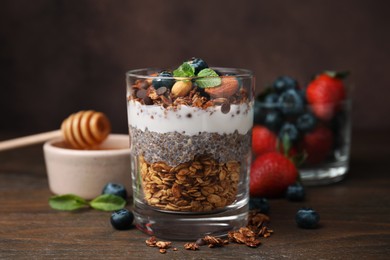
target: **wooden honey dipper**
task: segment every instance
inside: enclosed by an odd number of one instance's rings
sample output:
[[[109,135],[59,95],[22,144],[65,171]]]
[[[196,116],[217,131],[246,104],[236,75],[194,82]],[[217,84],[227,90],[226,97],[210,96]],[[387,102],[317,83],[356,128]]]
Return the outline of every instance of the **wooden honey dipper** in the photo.
[[[97,146],[105,140],[111,131],[111,125],[107,117],[103,113],[90,110],[86,111],[80,111],[71,115],[62,122],[61,129],[29,136],[22,137],[0,142],[0,151],[11,149],[38,143],[44,142],[51,139],[59,137],[63,137],[65,142],[73,148],[78,149],[91,149]]]

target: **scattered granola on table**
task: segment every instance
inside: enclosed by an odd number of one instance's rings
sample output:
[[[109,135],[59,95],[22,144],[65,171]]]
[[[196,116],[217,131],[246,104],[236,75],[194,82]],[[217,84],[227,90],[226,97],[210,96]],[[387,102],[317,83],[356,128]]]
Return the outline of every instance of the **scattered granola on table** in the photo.
[[[185,249],[188,250],[192,250],[196,251],[194,250],[199,250],[199,245],[195,242],[188,242],[190,243],[186,243],[184,246]]]
[[[203,239],[208,245],[209,248],[218,247],[222,247],[224,245],[228,244],[228,240],[224,240],[220,238],[208,235],[206,235]]]
[[[222,247],[227,245],[231,243],[243,244],[249,247],[254,248],[258,247],[261,243],[260,238],[268,238],[273,232],[273,230],[268,228],[268,223],[270,222],[270,218],[266,215],[262,213],[254,211],[250,211],[248,218],[248,223],[246,227],[241,227],[240,229],[228,232],[227,239],[222,238],[209,235],[198,239],[194,242],[188,242],[184,244],[184,249],[193,251],[200,250],[200,247],[206,245],[210,248]],[[145,241],[147,246],[153,247],[157,247],[160,249],[160,253],[166,253],[167,249],[171,247],[171,242],[165,241],[157,241],[156,237],[152,236],[152,237]],[[176,251],[178,250],[175,246],[172,251]]]
[[[159,252],[164,254],[165,253],[167,252],[167,249],[171,247],[171,243],[173,242],[165,241],[157,241],[156,237],[154,236],[151,237],[145,241],[146,245],[150,247],[157,247],[159,248]]]

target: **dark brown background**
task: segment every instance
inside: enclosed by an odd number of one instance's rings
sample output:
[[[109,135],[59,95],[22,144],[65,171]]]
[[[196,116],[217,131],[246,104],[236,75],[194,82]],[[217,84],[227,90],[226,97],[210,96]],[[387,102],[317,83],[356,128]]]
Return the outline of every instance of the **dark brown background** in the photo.
[[[0,11],[0,131],[26,134],[57,129],[62,120],[70,114],[83,109],[94,109],[106,113],[112,121],[114,132],[126,132],[125,72],[129,69],[151,66],[172,67],[193,56],[202,57],[211,65],[252,69],[256,75],[257,91],[282,73],[296,77],[303,85],[315,73],[325,69],[352,70],[351,80],[354,84],[354,128],[359,129],[390,129],[390,121],[388,115],[390,111],[390,88],[388,79],[390,35],[389,2],[364,0],[325,1],[257,1],[253,0],[197,1],[132,1],[116,0],[112,1],[48,0],[2,0]]]

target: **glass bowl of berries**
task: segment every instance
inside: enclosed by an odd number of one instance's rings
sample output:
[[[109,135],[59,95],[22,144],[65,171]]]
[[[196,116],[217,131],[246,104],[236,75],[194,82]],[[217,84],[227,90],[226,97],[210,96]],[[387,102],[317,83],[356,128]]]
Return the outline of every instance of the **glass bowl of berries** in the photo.
[[[351,98],[349,85],[345,83],[348,72],[340,72],[326,71],[314,76],[306,85],[300,85],[297,80],[289,76],[280,76],[269,86],[264,89],[255,99],[254,114],[254,124],[258,130],[253,132],[253,140],[252,149],[255,156],[265,152],[278,150],[294,160],[298,164],[301,182],[308,185],[318,185],[334,183],[343,179],[348,171],[351,134]]]

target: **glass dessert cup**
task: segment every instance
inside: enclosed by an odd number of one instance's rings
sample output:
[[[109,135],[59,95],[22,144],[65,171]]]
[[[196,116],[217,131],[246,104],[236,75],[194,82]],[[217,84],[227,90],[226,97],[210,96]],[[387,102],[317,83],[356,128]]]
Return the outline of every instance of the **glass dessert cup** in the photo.
[[[218,80],[218,85],[208,88],[200,87],[198,83],[204,79],[199,77],[183,78],[165,77],[157,76],[161,69],[141,69],[129,71],[126,75],[127,79],[127,101],[129,130],[130,138],[135,222],[137,227],[144,232],[158,237],[176,240],[193,240],[206,235],[223,236],[229,231],[246,225],[248,212],[249,188],[249,175],[251,159],[251,130],[253,122],[253,102],[254,84],[252,72],[240,69],[212,68],[222,76],[203,78],[207,80]]]

